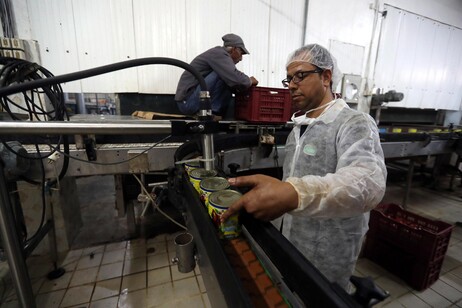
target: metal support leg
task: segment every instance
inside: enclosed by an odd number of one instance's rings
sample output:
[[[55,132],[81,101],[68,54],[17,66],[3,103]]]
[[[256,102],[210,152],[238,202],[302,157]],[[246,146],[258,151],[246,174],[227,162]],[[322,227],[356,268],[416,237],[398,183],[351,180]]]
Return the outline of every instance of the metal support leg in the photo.
[[[405,210],[409,198],[412,182],[413,175],[414,171],[414,160],[412,159],[410,159],[410,161],[407,174],[406,191],[405,194],[403,201],[403,207]]]
[[[29,276],[24,257],[14,223],[14,219],[10,205],[10,198],[9,198],[4,170],[3,162],[0,162],[0,231],[11,274],[15,287],[17,296],[22,307],[35,308],[36,306],[35,300]]]

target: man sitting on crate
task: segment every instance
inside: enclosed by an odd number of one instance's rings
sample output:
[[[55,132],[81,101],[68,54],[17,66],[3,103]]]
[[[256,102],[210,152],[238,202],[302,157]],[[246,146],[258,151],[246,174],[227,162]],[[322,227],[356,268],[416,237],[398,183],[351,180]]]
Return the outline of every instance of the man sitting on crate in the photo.
[[[190,65],[196,69],[205,79],[211,98],[211,107],[213,115],[224,116],[231,100],[233,91],[242,91],[258,84],[258,81],[253,77],[248,76],[236,68],[236,64],[242,60],[242,54],[249,54],[244,44],[242,38],[232,33],[222,36],[223,46],[217,46],[206,51],[194,58]],[[200,108],[200,100],[199,98],[200,88],[198,80],[189,72],[185,71],[181,76],[177,88],[175,98],[180,111],[185,114],[190,115],[197,113]]]

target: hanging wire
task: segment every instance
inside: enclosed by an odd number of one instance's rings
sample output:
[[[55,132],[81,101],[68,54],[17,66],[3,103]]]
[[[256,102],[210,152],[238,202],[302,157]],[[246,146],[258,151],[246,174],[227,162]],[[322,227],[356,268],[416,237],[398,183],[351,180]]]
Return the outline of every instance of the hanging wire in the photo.
[[[152,196],[147,190],[141,180],[134,174],[133,175],[136,180],[137,180],[140,185],[141,188],[146,195],[151,201],[155,209],[157,210],[168,219],[178,226],[184,229],[185,230],[187,230],[187,228],[183,225],[179,223],[176,221],[163,211],[160,208],[152,197]]]

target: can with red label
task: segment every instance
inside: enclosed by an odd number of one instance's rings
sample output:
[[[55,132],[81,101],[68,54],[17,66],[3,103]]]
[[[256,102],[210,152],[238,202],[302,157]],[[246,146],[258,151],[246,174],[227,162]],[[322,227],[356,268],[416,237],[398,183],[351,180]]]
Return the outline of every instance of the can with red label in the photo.
[[[201,189],[200,197],[204,204],[207,209],[208,207],[208,202],[209,196],[211,193],[216,191],[228,189],[230,185],[229,184],[227,179],[222,177],[210,177],[203,179],[200,183],[200,191]]]
[[[218,227],[219,233],[219,237],[229,239],[237,237],[240,235],[241,229],[237,213],[229,217],[225,223],[221,223],[220,216],[235,202],[242,197],[242,194],[238,192],[233,190],[228,189],[226,190],[222,190],[211,193],[209,197],[208,210],[210,216],[215,225]]]
[[[215,170],[207,170],[203,168],[198,168],[193,170],[192,170],[189,175],[190,177],[190,181],[193,185],[196,190],[199,194],[201,193],[200,188],[200,183],[203,179],[211,177],[215,177],[217,175],[217,171]]]

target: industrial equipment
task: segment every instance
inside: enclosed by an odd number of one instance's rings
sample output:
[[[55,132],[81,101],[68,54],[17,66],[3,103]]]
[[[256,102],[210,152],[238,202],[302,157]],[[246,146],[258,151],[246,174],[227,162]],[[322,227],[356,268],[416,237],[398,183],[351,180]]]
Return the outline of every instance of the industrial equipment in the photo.
[[[248,287],[248,279],[243,279],[235,268],[226,242],[220,239],[196,192],[190,183],[182,163],[190,161],[200,155],[200,161],[205,169],[217,169],[225,176],[248,173],[264,170],[272,170],[277,176],[284,157],[283,145],[292,123],[264,124],[251,124],[241,121],[213,121],[208,94],[203,78],[196,72],[196,76],[201,82],[201,96],[202,106],[198,120],[144,120],[127,117],[107,117],[88,121],[78,116],[67,121],[54,121],[34,122],[12,121],[0,122],[0,135],[4,138],[36,137],[43,134],[65,136],[67,147],[65,151],[44,144],[44,148],[28,149],[29,153],[51,160],[53,164],[43,164],[41,159],[32,161],[30,167],[32,177],[37,178],[40,174],[46,179],[52,178],[56,170],[65,170],[65,176],[78,176],[100,174],[145,173],[169,169],[167,189],[168,198],[184,215],[188,230],[194,238],[197,249],[197,263],[200,267],[211,302],[217,306],[250,307],[255,304]],[[319,307],[365,307],[387,296],[367,280],[352,279],[359,291],[352,296],[336,285],[331,283],[315,268],[271,225],[243,215],[244,237],[261,262],[272,275],[273,281],[286,303]],[[402,134],[387,130],[381,133],[382,145],[387,159],[450,153],[460,148],[460,132],[453,131],[437,133],[422,131]],[[19,299],[24,306],[33,307],[33,295],[22,255],[24,249],[16,235],[13,217],[10,210],[7,187],[4,179],[0,178],[2,201],[0,215],[1,232],[10,265],[14,274],[14,281]],[[137,65],[154,64],[171,64],[190,70],[187,64],[166,58],[150,58],[124,62],[87,71],[42,79],[0,88],[0,97],[6,97],[11,93],[47,86]],[[79,140],[88,140],[78,147]],[[89,165],[89,160],[98,163]],[[186,142],[186,136],[193,141]]]

